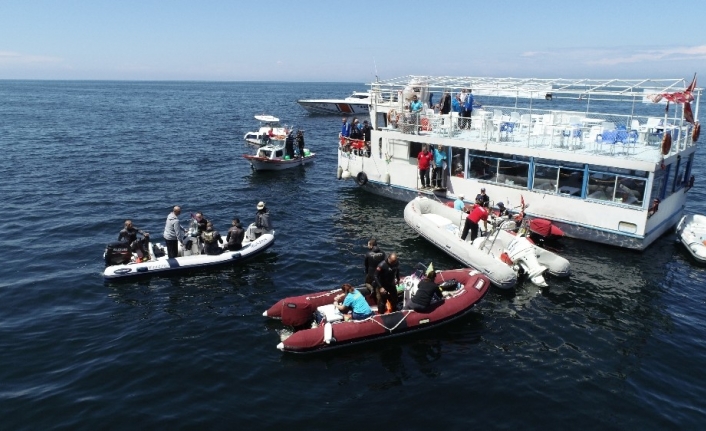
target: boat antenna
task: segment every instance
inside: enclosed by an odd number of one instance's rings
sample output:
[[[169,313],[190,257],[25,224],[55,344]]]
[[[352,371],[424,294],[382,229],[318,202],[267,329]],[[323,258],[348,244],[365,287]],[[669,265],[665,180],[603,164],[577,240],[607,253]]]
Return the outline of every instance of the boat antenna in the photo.
[[[375,58],[373,58],[375,71],[375,79],[376,77],[375,81],[378,82],[379,82],[378,74]]]

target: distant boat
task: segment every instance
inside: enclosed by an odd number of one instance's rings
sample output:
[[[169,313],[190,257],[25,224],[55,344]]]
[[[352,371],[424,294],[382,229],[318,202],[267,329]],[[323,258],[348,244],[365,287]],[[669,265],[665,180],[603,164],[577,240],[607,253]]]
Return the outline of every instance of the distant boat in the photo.
[[[260,128],[255,132],[248,132],[244,137],[247,144],[257,147],[264,145],[271,142],[283,144],[285,139],[289,132],[286,126],[282,128],[279,118],[269,115],[255,115],[254,118],[260,122]],[[268,135],[271,128],[272,130],[272,136]],[[265,139],[266,135],[270,139]]]
[[[371,98],[369,92],[353,92],[352,95],[343,99],[304,99],[296,101],[312,115],[368,115]]]
[[[314,161],[316,154],[309,151],[309,149],[304,148],[304,157],[300,157],[290,158],[284,154],[286,149],[283,144],[270,144],[260,147],[254,155],[247,154],[242,156],[249,161],[253,170],[282,170],[292,168],[300,165],[304,165]]]

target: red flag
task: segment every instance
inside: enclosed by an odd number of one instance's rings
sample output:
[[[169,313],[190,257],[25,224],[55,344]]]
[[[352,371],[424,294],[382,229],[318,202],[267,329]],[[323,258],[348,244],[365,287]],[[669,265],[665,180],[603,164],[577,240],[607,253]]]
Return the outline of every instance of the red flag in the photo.
[[[692,110],[690,106],[690,103],[686,102],[684,105],[683,111],[684,115],[684,119],[689,123],[694,124],[694,119]]]
[[[685,92],[692,93],[694,90],[696,86],[696,72],[695,74],[691,84],[685,89]],[[693,98],[692,99],[693,101]]]

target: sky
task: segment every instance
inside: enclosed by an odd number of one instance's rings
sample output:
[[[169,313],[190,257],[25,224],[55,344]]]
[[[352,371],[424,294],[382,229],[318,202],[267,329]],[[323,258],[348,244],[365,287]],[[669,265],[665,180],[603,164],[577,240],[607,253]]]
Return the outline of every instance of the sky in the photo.
[[[589,2],[537,0],[458,1],[454,0],[408,1],[232,0],[191,1],[111,0],[72,1],[0,0],[0,79],[126,80],[253,81],[324,82],[368,82],[409,75],[558,78],[682,78],[689,81],[706,66],[706,1],[594,0]]]

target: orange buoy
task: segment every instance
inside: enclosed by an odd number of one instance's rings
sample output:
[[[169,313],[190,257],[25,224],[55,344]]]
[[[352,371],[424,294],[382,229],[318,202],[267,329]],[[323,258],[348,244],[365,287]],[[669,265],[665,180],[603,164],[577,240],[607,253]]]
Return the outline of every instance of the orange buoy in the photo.
[[[665,132],[662,140],[661,147],[662,154],[665,155],[669,154],[669,153],[671,149],[672,141],[671,134],[666,132]]]

